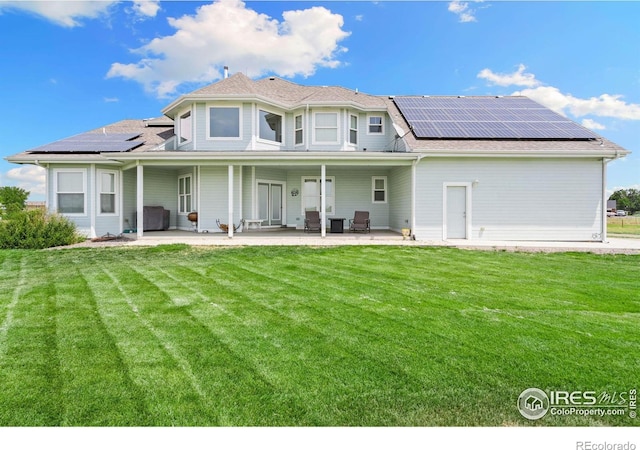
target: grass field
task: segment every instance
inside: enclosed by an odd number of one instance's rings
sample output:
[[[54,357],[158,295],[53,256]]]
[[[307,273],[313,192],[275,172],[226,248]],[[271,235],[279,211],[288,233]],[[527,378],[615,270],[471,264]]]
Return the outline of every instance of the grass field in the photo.
[[[613,235],[617,234],[636,235],[640,236],[640,217],[607,217],[607,233]]]
[[[310,426],[539,425],[639,425],[627,417],[561,417],[549,415],[533,423],[520,416],[515,402],[525,388],[619,392],[639,387],[640,352],[640,256],[576,254],[534,254],[409,247],[263,247],[216,249],[164,246],[145,249],[110,248],[51,251],[0,251],[0,426],[179,426],[306,425]]]

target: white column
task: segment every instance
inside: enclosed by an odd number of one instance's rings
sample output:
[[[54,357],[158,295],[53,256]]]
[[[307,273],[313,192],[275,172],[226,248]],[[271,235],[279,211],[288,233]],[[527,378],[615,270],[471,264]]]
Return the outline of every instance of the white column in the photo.
[[[416,213],[415,215],[416,207],[416,168],[419,160],[415,160],[412,164],[411,169],[411,178],[410,209],[411,207],[410,216],[410,220],[411,234],[415,236],[416,218]]]
[[[321,219],[321,237],[326,237],[326,165],[322,163],[321,168],[321,215],[320,213]]]
[[[233,201],[234,192],[233,187],[233,182],[234,176],[233,172],[234,168],[233,165],[229,165],[228,168],[228,237],[231,238],[233,237],[233,230],[234,226],[233,221],[234,220]]]
[[[137,169],[137,196],[136,211],[137,217],[136,221],[137,233],[137,237],[139,238],[143,236],[143,219],[144,191],[143,193],[144,185],[143,179],[144,173],[143,166],[138,164]]]
[[[99,196],[97,190],[96,165],[91,163],[90,168],[90,173],[88,185],[88,193],[90,221],[90,237],[93,238],[97,237],[96,230],[96,217],[97,203],[99,200]]]
[[[607,242],[607,205],[606,184],[606,176],[607,162],[603,157],[602,164],[602,206],[601,235],[601,242]]]

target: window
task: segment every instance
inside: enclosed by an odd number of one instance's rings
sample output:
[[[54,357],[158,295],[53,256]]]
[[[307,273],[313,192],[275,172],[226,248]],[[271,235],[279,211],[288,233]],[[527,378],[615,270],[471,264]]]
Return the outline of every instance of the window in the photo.
[[[227,107],[210,107],[208,110],[209,118],[208,127],[209,125],[208,137],[215,139],[240,139],[241,121],[240,110],[239,106]]]
[[[338,113],[315,113],[314,118],[314,141],[317,143],[338,143]]]
[[[178,182],[179,180],[178,193],[178,214],[187,214],[192,211],[192,178],[191,174],[187,174],[189,175],[180,176]]]
[[[303,177],[302,182],[302,213],[309,211],[320,211],[321,207],[321,179],[318,177]],[[325,189],[326,201],[325,200],[326,212],[329,215],[333,215],[335,208],[335,202],[334,177],[327,177],[325,181],[326,183]]]
[[[192,140],[192,126],[191,111],[188,111],[180,116],[179,121],[179,143],[181,144],[188,141]]]
[[[116,214],[117,186],[117,173],[113,171],[108,171],[100,170],[97,172],[98,180],[99,206],[98,207],[99,214]]]
[[[351,115],[350,118],[349,142],[351,144],[357,145],[358,141],[358,117],[354,115]]]
[[[57,212],[62,214],[79,215],[85,214],[86,204],[85,198],[86,184],[86,171],[83,169],[67,169],[54,171],[55,195],[56,206]]]
[[[262,110],[259,110],[259,138],[271,141],[282,143],[282,116],[277,114]]]
[[[387,197],[386,193],[387,187],[387,177],[372,177],[372,203],[387,203]]]
[[[368,119],[368,133],[371,134],[381,134],[384,132],[383,127],[383,117],[381,116],[369,116]]]
[[[294,120],[295,124],[294,126],[295,130],[295,145],[299,145],[303,144],[303,116],[301,115],[297,115]]]

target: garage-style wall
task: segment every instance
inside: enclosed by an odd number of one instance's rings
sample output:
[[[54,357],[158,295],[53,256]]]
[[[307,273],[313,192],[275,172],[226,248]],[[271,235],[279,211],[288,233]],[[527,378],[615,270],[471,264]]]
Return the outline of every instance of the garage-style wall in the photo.
[[[602,159],[542,159],[472,158],[466,159],[424,158],[418,165],[416,173],[416,238],[439,240],[443,238],[444,215],[443,194],[445,183],[470,183],[471,195],[471,205],[467,205],[467,216],[470,223],[470,239],[503,240],[542,240],[601,241],[602,225]]]

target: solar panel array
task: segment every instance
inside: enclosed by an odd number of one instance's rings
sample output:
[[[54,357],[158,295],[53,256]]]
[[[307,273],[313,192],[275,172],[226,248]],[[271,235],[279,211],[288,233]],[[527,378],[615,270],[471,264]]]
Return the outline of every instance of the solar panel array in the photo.
[[[30,150],[31,153],[89,153],[112,152],[124,152],[129,151],[143,144],[143,141],[138,141],[132,140],[141,136],[141,133],[111,133],[107,134],[101,133],[85,133],[67,138]]]
[[[523,139],[586,140],[599,138],[596,134],[561,115],[525,97],[395,97],[394,101],[417,138],[438,139]]]

